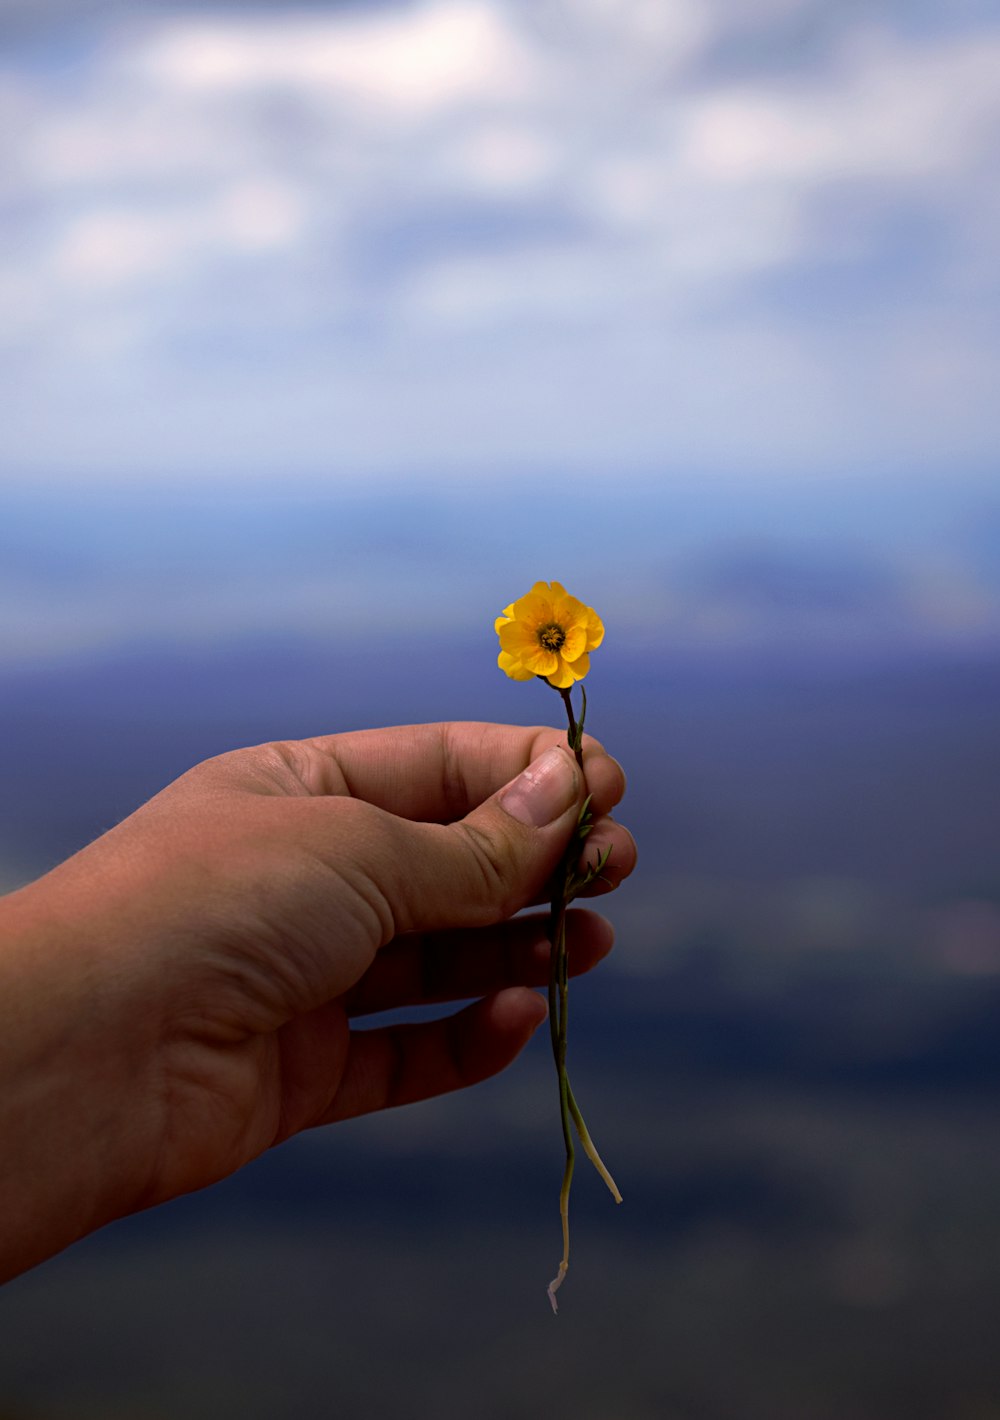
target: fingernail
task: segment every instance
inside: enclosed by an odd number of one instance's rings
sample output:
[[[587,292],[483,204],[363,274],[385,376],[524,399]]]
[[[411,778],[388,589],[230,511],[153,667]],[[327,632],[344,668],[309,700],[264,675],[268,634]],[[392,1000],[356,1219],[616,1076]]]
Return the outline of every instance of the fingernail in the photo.
[[[502,791],[499,802],[509,815],[526,826],[543,827],[553,822],[576,802],[578,781],[576,763],[567,752],[557,745],[546,751]]]

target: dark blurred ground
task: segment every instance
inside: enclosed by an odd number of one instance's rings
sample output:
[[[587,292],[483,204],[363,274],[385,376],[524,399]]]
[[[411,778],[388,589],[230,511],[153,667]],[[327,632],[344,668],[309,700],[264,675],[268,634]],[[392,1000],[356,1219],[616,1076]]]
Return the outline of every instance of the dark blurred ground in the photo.
[[[573,1266],[554,1320],[543,1291],[557,1260],[560,1139],[544,1041],[508,1074],[470,1094],[297,1139],[215,1189],[109,1228],[0,1292],[0,1420],[310,1420],[317,1415],[534,1417],[560,1413],[611,1420],[984,1420],[1000,1415],[1000,988],[998,662],[979,655],[686,657],[639,647],[605,652],[591,679],[591,727],[625,763],[632,780],[623,815],[641,842],[640,871],[608,909],[620,932],[614,962],[573,987],[571,1052],[577,1092],[626,1198],[617,1210],[596,1179],[581,1171],[574,1194]],[[9,676],[0,701],[0,781],[5,786],[1,858],[15,875],[37,871],[111,823],[193,760],[235,744],[381,722],[452,717],[546,720],[560,707],[540,688],[507,685],[477,649],[359,643],[334,650],[282,640],[190,654],[154,649]],[[388,662],[395,668],[391,702],[372,700]]]

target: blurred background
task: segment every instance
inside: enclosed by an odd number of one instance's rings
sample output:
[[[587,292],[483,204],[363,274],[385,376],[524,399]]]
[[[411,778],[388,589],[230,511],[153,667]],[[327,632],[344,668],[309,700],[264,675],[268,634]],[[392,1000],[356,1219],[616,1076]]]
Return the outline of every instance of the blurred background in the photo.
[[[108,1228],[0,1293],[0,1418],[10,1420],[310,1420],[322,1414],[533,1419],[561,1409],[587,1420],[995,1420],[1000,1414],[1000,823],[999,203],[1000,10],[989,0],[399,0],[309,4],[0,0],[0,888],[13,889],[112,824],[195,760],[241,743],[441,717],[558,722],[552,696],[497,672],[492,617],[535,580],[557,578],[602,614],[609,632],[590,674],[590,726],[626,765],[641,867],[608,907],[620,942],[611,962],[573,987],[571,1055],[578,1096],[626,1197],[619,1210],[582,1170],[574,1192],[573,1267],[554,1321],[543,1292],[558,1259],[561,1150],[551,1064],[541,1039],[510,1072],[472,1093],[295,1140],[215,1189]]]

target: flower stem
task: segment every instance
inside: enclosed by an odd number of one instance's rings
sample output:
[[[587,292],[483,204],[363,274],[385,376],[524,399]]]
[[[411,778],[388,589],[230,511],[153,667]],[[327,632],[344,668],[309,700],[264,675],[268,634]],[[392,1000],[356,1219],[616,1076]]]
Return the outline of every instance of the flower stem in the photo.
[[[566,899],[564,887],[552,901],[549,992],[550,1030],[559,1083],[560,1117],[566,1157],[560,1195],[560,1210],[563,1244],[563,1252],[556,1277],[549,1284],[547,1292],[554,1314],[558,1309],[555,1294],[565,1278],[569,1263],[569,1198],[575,1162],[575,1150],[571,1125],[570,1087],[565,1067],[567,1036],[566,1032],[567,984],[565,928]]]
[[[559,690],[567,714],[568,722],[568,740],[570,747],[574,751],[579,767],[583,771],[582,737],[586,712],[586,692],[581,684],[582,707],[580,719],[577,723],[573,709],[570,689]]]
[[[575,1099],[567,1075],[566,1080],[570,1113],[577,1130],[584,1151],[610,1191],[616,1203],[620,1204],[624,1200],[612,1176],[604,1164],[594,1144]]]
[[[569,1263],[569,1198],[575,1162],[574,1127],[586,1154],[618,1203],[622,1197],[612,1177],[597,1152],[571,1088],[566,1066],[568,1027],[568,973],[566,943],[566,910],[580,881],[577,877],[578,860],[589,828],[588,800],[581,811],[581,818],[557,877],[549,918],[550,969],[548,990],[550,1033],[559,1087],[560,1115],[566,1158],[560,1195],[560,1213],[563,1242],[563,1252],[556,1277],[548,1285],[547,1293],[554,1313],[558,1310],[555,1294],[565,1278]],[[580,720],[575,719],[570,690],[560,690],[568,718],[568,741],[583,772],[582,734],[586,711],[586,695],[582,687],[583,699]],[[604,858],[594,871],[600,871]]]

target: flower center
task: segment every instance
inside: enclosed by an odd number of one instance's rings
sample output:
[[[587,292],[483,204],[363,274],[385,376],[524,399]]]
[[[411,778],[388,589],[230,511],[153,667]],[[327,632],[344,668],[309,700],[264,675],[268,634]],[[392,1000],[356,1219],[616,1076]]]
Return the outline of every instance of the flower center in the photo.
[[[550,623],[540,628],[537,634],[540,645],[549,652],[558,652],[562,647],[566,638],[565,632],[562,627],[555,623]]]

